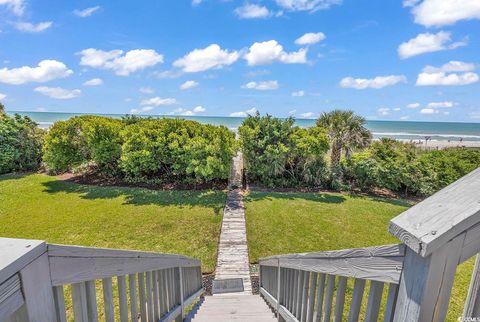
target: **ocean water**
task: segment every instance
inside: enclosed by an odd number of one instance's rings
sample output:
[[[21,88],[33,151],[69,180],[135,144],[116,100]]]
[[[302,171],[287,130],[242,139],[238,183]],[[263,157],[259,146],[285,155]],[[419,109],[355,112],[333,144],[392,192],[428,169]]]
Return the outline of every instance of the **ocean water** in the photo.
[[[428,136],[431,140],[444,141],[448,140],[453,141],[480,141],[480,123],[429,122],[395,121],[386,121],[368,120],[365,125],[372,133],[375,138],[385,137],[406,140],[423,140]],[[43,128],[49,128],[55,121],[66,120],[74,116],[85,115],[81,113],[64,113],[42,112],[9,112],[10,115],[16,113],[29,117]],[[175,116],[181,118],[197,121],[201,123],[217,125],[223,125],[232,130],[236,130],[241,124],[244,119],[243,117],[195,116]],[[296,125],[303,127],[310,127],[315,125],[315,120],[311,119],[296,119]],[[121,118],[124,115],[116,114],[93,114],[117,118]],[[164,116],[160,115],[155,117],[167,117],[172,118],[173,116]]]

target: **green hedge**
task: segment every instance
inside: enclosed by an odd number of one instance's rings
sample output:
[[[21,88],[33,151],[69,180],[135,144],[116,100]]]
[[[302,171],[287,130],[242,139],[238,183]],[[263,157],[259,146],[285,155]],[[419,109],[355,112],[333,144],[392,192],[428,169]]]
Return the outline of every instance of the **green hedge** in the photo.
[[[383,139],[373,143],[367,150],[354,154],[350,160],[343,160],[342,165],[344,178],[351,186],[367,191],[376,188],[384,188],[401,193],[427,196],[446,186],[480,166],[480,150],[459,148],[429,151],[422,151],[411,144],[389,139]]]
[[[44,160],[49,170],[56,172],[65,172],[86,164],[94,165],[101,174],[120,178],[137,183],[153,183],[179,181],[189,183],[199,183],[228,178],[231,159],[235,150],[234,134],[224,127],[205,125],[196,122],[177,119],[117,119],[95,116],[80,116],[64,121],[56,122],[49,131],[45,139]]]
[[[0,105],[0,137],[0,174],[18,171],[36,171],[40,166],[42,155],[41,150],[44,132],[29,118],[18,115],[11,117],[3,112],[3,106]]]
[[[305,129],[294,126],[294,118],[284,120],[270,116],[257,115],[246,118],[239,129],[246,170],[247,179],[251,182],[271,187],[306,186],[326,186],[328,182],[328,170],[325,160],[325,155],[329,147],[328,140],[324,130],[317,127]]]

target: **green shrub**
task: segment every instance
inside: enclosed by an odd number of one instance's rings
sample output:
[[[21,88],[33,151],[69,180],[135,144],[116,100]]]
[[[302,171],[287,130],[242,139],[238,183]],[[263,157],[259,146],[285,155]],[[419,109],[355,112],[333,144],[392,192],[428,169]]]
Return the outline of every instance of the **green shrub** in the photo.
[[[152,120],[137,121],[125,127],[121,134],[123,144],[120,165],[126,176],[127,180],[134,182],[146,182],[154,180],[173,181],[173,180],[192,183],[200,183],[218,179],[227,179],[228,177],[232,158],[236,149],[234,134],[222,126],[203,125],[197,122],[175,119],[150,119]]]
[[[97,167],[104,173],[108,175],[113,175],[118,173],[118,161],[120,157],[121,149],[120,132],[124,125],[122,121],[111,118],[95,116],[78,116],[65,121],[56,122],[49,130],[45,138],[44,153],[44,160],[49,170],[56,173],[68,171],[88,162],[94,162]]]
[[[329,147],[327,137],[324,131],[319,128],[304,129],[294,126],[293,117],[284,120],[267,115],[263,117],[258,114],[246,118],[239,129],[247,177],[249,181],[267,186],[296,186],[301,185],[318,186],[325,185],[328,172],[325,162],[325,154]]]
[[[3,104],[0,110],[0,174],[18,171],[33,171],[38,169],[40,165],[42,156],[41,150],[44,132],[29,118],[18,115],[11,117],[7,115],[3,112]]]

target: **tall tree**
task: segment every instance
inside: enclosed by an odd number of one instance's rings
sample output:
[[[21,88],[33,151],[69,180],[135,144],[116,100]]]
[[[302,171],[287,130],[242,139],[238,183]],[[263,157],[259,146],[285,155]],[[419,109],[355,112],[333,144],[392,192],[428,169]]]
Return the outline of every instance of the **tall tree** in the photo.
[[[327,113],[323,113],[317,121],[317,126],[325,128],[331,143],[331,166],[334,167],[339,166],[340,158],[343,150],[346,158],[350,158],[352,150],[365,147],[370,143],[372,136],[369,130],[364,127],[365,119],[351,111],[335,110]]]
[[[5,109],[4,105],[0,102],[0,115],[5,114]]]

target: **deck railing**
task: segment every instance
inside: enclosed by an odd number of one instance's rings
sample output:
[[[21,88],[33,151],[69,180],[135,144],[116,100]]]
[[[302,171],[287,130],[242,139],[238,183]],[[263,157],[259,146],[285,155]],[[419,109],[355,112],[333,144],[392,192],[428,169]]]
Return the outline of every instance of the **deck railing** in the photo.
[[[41,241],[0,238],[0,322],[34,321],[45,322],[64,322],[73,320],[77,322],[93,322],[98,321],[99,310],[103,311],[105,322],[119,321],[123,322],[132,321],[150,322],[155,321],[181,321],[184,315],[185,309],[203,294],[201,270],[200,261],[185,256],[166,254],[46,244]],[[65,285],[70,289],[72,310],[66,310]]]
[[[383,315],[383,321],[445,321],[457,266],[480,252],[480,172],[479,168],[391,220],[389,232],[400,240],[403,244],[324,252],[274,256],[260,259],[260,293],[277,313],[279,320],[292,321],[344,321],[358,321],[366,283],[370,284],[366,302],[365,321],[378,321]],[[477,258],[463,314],[466,321],[474,319],[480,322],[480,259]],[[355,280],[350,303],[346,303],[346,287],[349,279]],[[389,288],[382,297],[386,282]],[[344,312],[348,305],[348,312]]]

